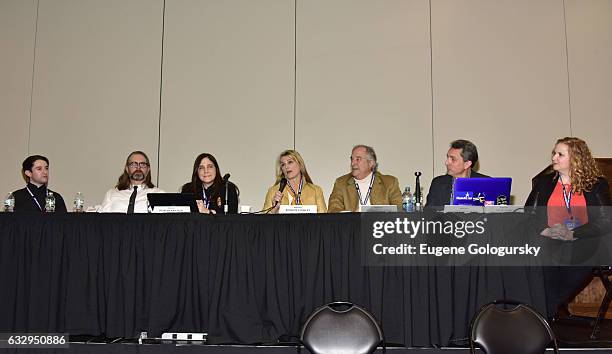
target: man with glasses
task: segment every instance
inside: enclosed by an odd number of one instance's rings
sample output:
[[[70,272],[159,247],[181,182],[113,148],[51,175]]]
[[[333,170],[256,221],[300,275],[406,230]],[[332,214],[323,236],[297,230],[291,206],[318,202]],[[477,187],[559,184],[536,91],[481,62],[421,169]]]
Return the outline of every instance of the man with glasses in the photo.
[[[135,151],[128,155],[123,173],[119,178],[116,187],[107,192],[101,206],[100,212],[133,213],[147,213],[147,193],[163,193],[164,191],[155,187],[151,180],[149,159],[145,153],[141,151]]]

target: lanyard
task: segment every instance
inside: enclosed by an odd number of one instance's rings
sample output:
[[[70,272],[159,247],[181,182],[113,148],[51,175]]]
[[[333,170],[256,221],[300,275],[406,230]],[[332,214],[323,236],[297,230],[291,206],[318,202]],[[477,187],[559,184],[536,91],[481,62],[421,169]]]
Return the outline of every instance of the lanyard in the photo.
[[[364,200],[362,202],[362,197],[359,186],[358,182],[355,179],[355,185],[358,195],[360,205],[366,205],[370,197],[370,195],[375,177],[375,175],[373,171],[372,176],[370,182],[369,187]]]
[[[205,188],[206,187],[202,186],[202,197],[203,203],[204,203],[206,208],[209,209],[210,204],[210,200],[206,195]]]
[[[34,195],[31,191],[27,185],[26,188],[32,198],[37,205],[40,211],[43,211],[43,209],[40,204],[38,200],[36,199]]]
[[[573,191],[571,187],[569,189],[569,194],[566,190],[561,177],[560,175],[559,179],[561,183],[562,187],[563,197],[565,205],[569,215],[571,216],[572,215],[571,206],[571,199],[573,195]]]
[[[297,194],[291,185],[290,183],[287,183],[293,194],[296,198],[296,205],[301,205],[301,196],[303,185],[303,177],[300,177],[300,181]]]

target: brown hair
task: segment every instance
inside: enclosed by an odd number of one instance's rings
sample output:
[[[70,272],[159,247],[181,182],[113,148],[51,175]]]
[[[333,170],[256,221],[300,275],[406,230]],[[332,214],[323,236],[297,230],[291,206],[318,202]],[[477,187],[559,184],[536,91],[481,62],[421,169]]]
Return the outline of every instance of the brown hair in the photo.
[[[576,193],[590,192],[592,188],[596,183],[598,179],[603,176],[585,141],[579,138],[573,137],[567,137],[557,140],[556,145],[561,143],[568,146],[570,162],[570,169],[569,173],[573,185],[572,190]]]
[[[129,167],[128,166],[130,159],[133,155],[142,155],[145,159],[147,163],[150,167],[149,157],[142,151],[134,151],[128,155],[123,171],[118,180],[116,187],[119,190],[125,190],[130,188],[130,179],[125,167]],[[150,168],[149,169],[149,173],[146,175],[144,183],[147,187],[151,188],[155,187],[151,180]]]

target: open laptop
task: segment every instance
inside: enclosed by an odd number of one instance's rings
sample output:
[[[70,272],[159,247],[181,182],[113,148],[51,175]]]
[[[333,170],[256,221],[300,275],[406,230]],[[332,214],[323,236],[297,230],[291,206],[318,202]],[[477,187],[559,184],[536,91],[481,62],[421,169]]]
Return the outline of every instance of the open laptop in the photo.
[[[472,205],[479,206],[502,205],[510,205],[510,195],[512,179],[504,177],[505,178],[457,178],[454,183],[453,205]]]
[[[195,201],[195,197],[193,193],[148,193],[147,196],[150,206],[155,213],[155,207],[178,207],[175,212],[179,212],[180,206],[184,210],[188,207],[191,212],[198,212],[197,205]],[[167,212],[172,212],[172,208],[169,208]]]

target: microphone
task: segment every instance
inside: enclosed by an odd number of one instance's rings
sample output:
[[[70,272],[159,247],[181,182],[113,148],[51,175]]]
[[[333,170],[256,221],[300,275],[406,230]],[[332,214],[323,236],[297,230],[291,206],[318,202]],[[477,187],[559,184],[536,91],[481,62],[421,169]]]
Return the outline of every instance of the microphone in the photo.
[[[223,180],[225,185],[225,199],[224,210],[224,214],[228,214],[229,209],[228,202],[228,185],[229,185],[228,181],[230,177],[230,175],[231,174],[227,173],[223,176]]]
[[[416,211],[421,211],[421,193],[420,180],[420,176],[423,174],[419,171],[415,172],[416,179],[415,192],[415,207]]]
[[[287,179],[284,177],[283,177],[280,182],[279,185],[279,192],[283,192],[287,184]],[[273,207],[277,207],[275,206],[279,203],[275,201],[273,205]]]
[[[279,192],[283,192],[287,184],[287,179],[284,177],[283,177],[280,182],[279,187]]]

